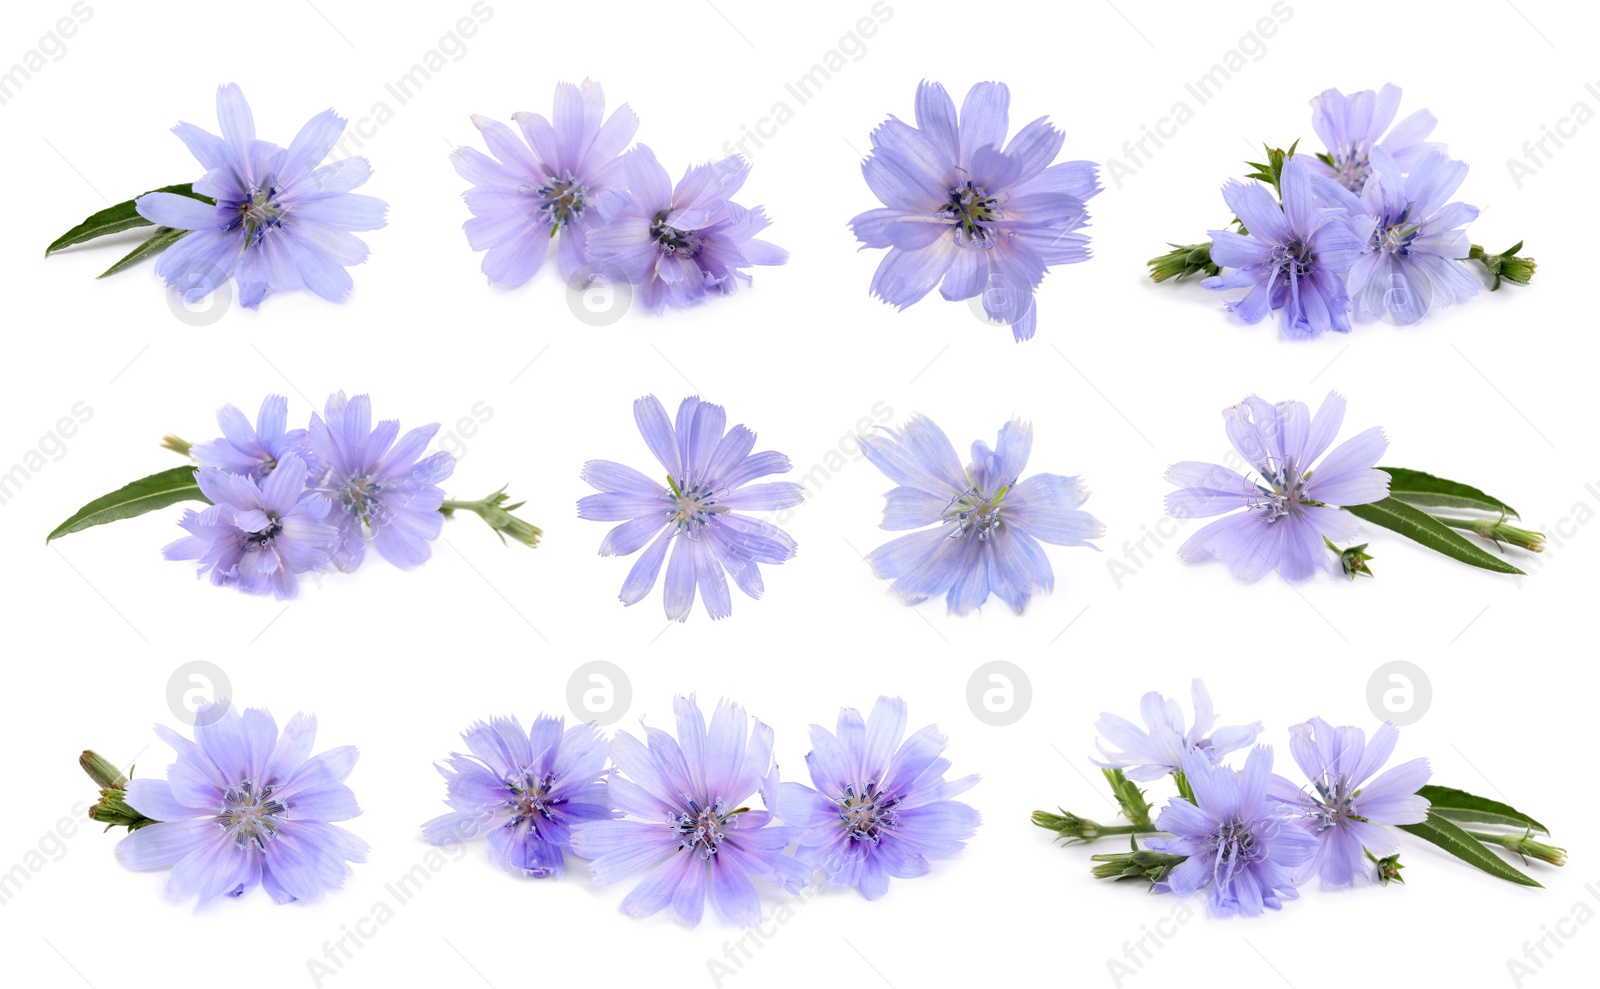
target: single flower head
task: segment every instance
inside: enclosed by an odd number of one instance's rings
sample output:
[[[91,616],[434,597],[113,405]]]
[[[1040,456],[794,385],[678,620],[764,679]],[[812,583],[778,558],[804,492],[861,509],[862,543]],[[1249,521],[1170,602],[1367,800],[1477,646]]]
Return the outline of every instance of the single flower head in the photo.
[[[1009,89],[999,82],[980,82],[968,92],[958,116],[953,100],[940,84],[923,81],[916,92],[915,127],[891,116],[871,134],[872,149],[861,167],[867,183],[884,205],[853,217],[851,227],[863,247],[889,249],[873,277],[871,294],[903,310],[937,287],[947,301],[980,297],[987,317],[1010,325],[1016,341],[1032,338],[1038,324],[1033,295],[1051,265],[1081,262],[1089,258],[1086,201],[1100,191],[1095,163],[1084,161],[1053,163],[1065,138],[1043,116],[1025,125],[1007,142]]]
[[[1348,887],[1356,877],[1375,878],[1367,853],[1377,860],[1396,854],[1400,848],[1393,825],[1420,823],[1426,819],[1431,802],[1416,793],[1432,775],[1427,759],[1417,758],[1379,773],[1396,746],[1399,730],[1391,723],[1382,725],[1369,743],[1360,728],[1333,726],[1319,717],[1291,727],[1290,753],[1311,783],[1302,787],[1281,776],[1273,776],[1269,793],[1292,809],[1298,822],[1316,839],[1316,852],[1296,877],[1298,881],[1312,874],[1320,875],[1325,886]]]
[[[179,524],[190,534],[165,546],[162,553],[168,560],[198,560],[200,575],[208,574],[214,586],[235,586],[250,594],[270,594],[282,601],[298,595],[298,574],[325,571],[338,544],[338,530],[325,522],[331,507],[322,495],[306,489],[307,471],[298,455],[289,453],[263,481],[205,466],[194,474],[203,495],[213,504],[201,511],[187,510]]]
[[[1426,109],[1416,111],[1392,127],[1401,101],[1401,88],[1387,83],[1380,91],[1367,90],[1346,95],[1335,89],[1328,89],[1312,99],[1312,127],[1327,149],[1325,154],[1316,156],[1309,166],[1313,173],[1327,177],[1353,193],[1360,193],[1372,173],[1371,152],[1381,148],[1397,163],[1402,172],[1407,172],[1431,151],[1444,149],[1444,144],[1425,141],[1436,125],[1436,118]]]
[[[750,483],[756,479],[791,470],[785,455],[768,451],[751,453],[757,435],[742,424],[727,428],[725,409],[695,397],[684,398],[673,423],[654,395],[635,400],[634,415],[643,438],[665,473],[653,478],[610,460],[585,463],[581,478],[601,492],[578,500],[579,518],[622,523],[609,531],[600,545],[600,555],[628,555],[644,550],[626,578],[619,597],[626,606],[639,602],[651,591],[666,560],[663,600],[668,618],[686,621],[697,591],[712,619],[727,617],[732,609],[728,577],[750,598],[759,598],[764,590],[759,564],[778,565],[795,556],[796,544],[782,529],[745,513],[775,511],[799,505],[805,495],[801,484],[781,481]]]
[[[906,737],[907,711],[904,700],[880,697],[867,720],[852,707],[840,711],[836,733],[816,724],[810,727],[812,751],[805,757],[815,789],[796,782],[782,784],[782,820],[798,828],[798,858],[813,871],[814,884],[856,888],[868,900],[885,894],[891,878],[918,877],[931,871],[930,860],[956,857],[981,821],[971,806],[951,799],[974,786],[980,778],[975,775],[949,782],[943,778],[951,765],[941,754],[948,741],[932,724]]]
[[[508,871],[531,877],[560,876],[573,827],[580,822],[613,818],[604,780],[607,741],[592,722],[565,728],[563,718],[541,715],[527,731],[513,717],[474,723],[462,736],[471,754],[453,753],[438,769],[447,782],[446,802],[452,811],[423,824],[424,837],[434,845],[457,844],[486,834],[493,858]]]
[[[622,157],[629,192],[602,206],[607,223],[589,234],[590,253],[616,267],[648,310],[658,312],[669,306],[685,306],[700,302],[710,293],[733,294],[741,280],[748,284],[752,278],[744,269],[752,265],[781,265],[787,261],[787,251],[755,236],[771,224],[760,207],[746,208],[732,201],[748,177],[750,164],[738,156],[689,168],[675,187],[649,147],[640,144]]]
[[[980,440],[971,445],[971,463],[963,469],[951,442],[933,421],[917,414],[898,431],[889,429],[859,438],[864,456],[899,486],[887,492],[882,528],[892,530],[922,529],[882,545],[866,557],[875,572],[909,603],[944,594],[949,612],[964,615],[982,605],[993,593],[1019,614],[1034,593],[1048,593],[1053,587],[1053,571],[1040,543],[1089,547],[1089,540],[1104,535],[1104,525],[1080,508],[1089,495],[1081,478],[1044,473],[1020,479],[1031,449],[1032,425],[1016,419],[1001,427],[994,451]]]
[[[1223,756],[1253,744],[1263,729],[1262,722],[1213,729],[1217,719],[1209,694],[1202,681],[1197,678],[1192,681],[1193,725],[1186,730],[1182,711],[1177,702],[1153,691],[1142,696],[1140,708],[1146,727],[1142,728],[1119,716],[1103,712],[1095,725],[1102,740],[1096,744],[1106,761],[1095,763],[1101,767],[1123,769],[1128,779],[1140,782],[1151,781],[1182,770],[1184,757],[1194,752],[1204,753],[1213,764],[1219,764]]]
[[[1257,916],[1266,908],[1281,909],[1283,899],[1298,899],[1292,872],[1312,856],[1316,841],[1307,831],[1285,820],[1267,794],[1273,758],[1271,747],[1257,746],[1248,753],[1242,771],[1214,764],[1206,753],[1197,750],[1186,755],[1182,768],[1196,799],[1172,798],[1157,818],[1157,827],[1174,837],[1149,839],[1148,845],[1154,851],[1188,857],[1172,868],[1155,888],[1187,897],[1200,890],[1210,890],[1209,905],[1213,914]]]
[[[752,878],[798,889],[806,868],[783,850],[795,840],[791,828],[773,823],[779,784],[771,727],[748,717],[740,704],[719,701],[709,725],[693,696],[675,700],[678,737],[645,726],[647,744],[622,731],[611,741],[611,760],[620,774],[609,781],[610,800],[627,819],[581,822],[573,831],[572,850],[590,861],[595,883],[609,884],[648,870],[646,877],[622,901],[623,912],[640,919],[668,908],[693,926],[700,922],[708,893],[719,915],[733,923],[754,925],[761,920],[761,904]],[[754,809],[746,802],[759,791],[765,809]]]
[[[1437,151],[1426,153],[1408,175],[1403,175],[1395,159],[1381,147],[1372,149],[1370,174],[1358,197],[1330,178],[1317,177],[1315,190],[1324,202],[1350,216],[1351,229],[1365,246],[1349,272],[1348,290],[1357,312],[1405,325],[1419,321],[1433,305],[1449,305],[1474,296],[1480,288],[1479,280],[1464,262],[1472,247],[1464,227],[1480,213],[1477,207],[1449,200],[1467,176],[1468,166]]]
[[[154,730],[178,754],[165,779],[135,778],[126,784],[125,801],[139,813],[158,822],[131,831],[116,847],[118,859],[130,869],[171,868],[166,892],[175,900],[197,897],[202,903],[224,894],[239,896],[259,883],[278,902],[319,900],[324,892],[339,889],[351,871],[347,863],[365,861],[368,844],[336,824],[361,814],[354,795],[345,782],[358,758],[355,746],[344,746],[311,756],[316,729],[315,717],[296,713],[281,733],[270,714],[258,708],[240,712],[223,699],[201,710],[192,741],[161,725]]]
[[[596,203],[627,188],[620,156],[638,129],[638,118],[626,103],[605,117],[605,100],[600,84],[587,79],[579,86],[564,82],[556,87],[552,118],[530,113],[514,114],[520,137],[504,124],[476,114],[472,119],[489,148],[489,155],[470,147],[459,148],[450,156],[457,173],[473,185],[463,195],[472,216],[463,226],[473,251],[486,251],[481,268],[491,283],[518,286],[532,278],[544,264],[552,240],[557,241],[557,267],[562,278],[569,281],[588,261],[587,236],[597,223]]]
[[[446,451],[422,456],[439,427],[437,423],[413,429],[400,438],[398,422],[391,419],[372,424],[370,397],[360,394],[349,400],[341,390],[327,399],[324,418],[313,413],[308,437],[312,450],[328,468],[315,486],[333,504],[332,520],[339,529],[339,544],[332,559],[340,571],[354,571],[364,559],[363,524],[371,533],[374,547],[384,559],[403,569],[420,565],[431,557],[430,542],[441,534],[443,519],[439,512],[444,493],[437,484],[452,475],[456,459]]]
[[[1202,462],[1179,462],[1168,469],[1166,479],[1181,489],[1166,495],[1167,514],[1180,519],[1223,515],[1194,533],[1177,551],[1186,563],[1220,558],[1238,579],[1254,580],[1273,570],[1290,582],[1303,580],[1319,570],[1329,571],[1340,559],[1326,552],[1325,539],[1342,543],[1355,536],[1357,521],[1337,506],[1359,505],[1381,500],[1388,496],[1389,474],[1374,467],[1388,445],[1381,427],[1373,427],[1330,449],[1342,423],[1346,404],[1343,396],[1330,392],[1313,418],[1304,403],[1288,401],[1271,404],[1253,396],[1223,411],[1229,441],[1256,474],[1246,477],[1224,466]]]
[[[1223,199],[1249,232],[1211,230],[1213,263],[1232,271],[1204,279],[1203,286],[1215,290],[1250,287],[1244,299],[1226,305],[1248,323],[1259,323],[1270,311],[1282,309],[1282,330],[1291,337],[1311,337],[1329,330],[1349,332],[1349,302],[1342,276],[1351,269],[1363,246],[1342,214],[1316,209],[1306,156],[1297,155],[1285,160],[1280,178],[1281,207],[1265,184],[1230,180],[1223,186]]]
[[[194,192],[216,200],[214,204],[174,193],[151,192],[135,202],[139,215],[155,224],[192,231],[161,253],[155,270],[190,303],[203,299],[232,274],[238,284],[242,305],[254,309],[269,292],[305,288],[330,301],[341,301],[353,285],[346,268],[366,260],[367,245],[351,233],[384,227],[387,204],[376,198],[350,192],[367,181],[372,171],[365,158],[350,157],[322,165],[345,129],[346,121],[329,109],[310,119],[287,148],[256,138],[253,116],[237,84],[221,86],[216,97],[221,137],[184,122],[173,129],[207,171],[193,186]]]
[[[294,454],[303,461],[310,476],[316,477],[321,472],[321,464],[310,451],[306,429],[287,429],[287,402],[283,396],[270,395],[263,399],[254,428],[237,408],[230,404],[222,406],[217,415],[224,436],[213,441],[194,444],[191,451],[194,458],[200,465],[246,476],[258,481],[264,479],[286,455]]]

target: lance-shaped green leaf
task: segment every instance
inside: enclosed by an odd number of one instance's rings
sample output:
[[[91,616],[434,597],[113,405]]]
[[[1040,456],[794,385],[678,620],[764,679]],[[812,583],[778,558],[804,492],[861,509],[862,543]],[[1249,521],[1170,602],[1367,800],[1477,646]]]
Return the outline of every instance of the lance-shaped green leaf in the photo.
[[[195,466],[187,465],[166,470],[135,481],[119,489],[92,501],[81,508],[48,535],[46,541],[93,526],[134,517],[185,501],[207,502],[195,479]]]
[[[151,237],[142,242],[126,255],[97,277],[104,278],[128,267],[147,257],[158,254],[192,231],[160,226]]]
[[[1428,785],[1418,789],[1418,795],[1429,800],[1432,812],[1457,823],[1488,824],[1550,835],[1549,830],[1538,821],[1504,803],[1481,797],[1456,788]]]
[[[108,207],[93,214],[58,238],[46,248],[46,256],[68,247],[101,237],[152,224],[136,212],[135,203],[139,197]],[[160,188],[152,191],[181,195],[209,203],[214,203],[213,199],[194,192],[190,183]]]
[[[1520,885],[1538,887],[1543,885],[1511,865],[1477,839],[1444,817],[1431,812],[1422,823],[1399,825],[1401,829],[1434,844],[1466,862],[1494,876]]]
[[[1524,574],[1521,570],[1474,544],[1431,515],[1394,497],[1389,497],[1370,504],[1347,506],[1343,509],[1363,520],[1399,533],[1428,548],[1462,562],[1491,571],[1508,574]]]
[[[1456,509],[1468,509],[1520,518],[1519,513],[1509,505],[1474,487],[1445,479],[1423,472],[1404,468],[1378,467],[1391,475],[1390,496],[1413,505],[1423,507],[1444,507]]]

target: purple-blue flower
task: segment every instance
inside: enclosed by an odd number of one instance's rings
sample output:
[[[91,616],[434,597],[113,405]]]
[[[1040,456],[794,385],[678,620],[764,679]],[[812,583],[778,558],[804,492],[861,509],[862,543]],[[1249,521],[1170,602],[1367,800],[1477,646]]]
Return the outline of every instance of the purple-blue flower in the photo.
[[[1343,424],[1345,398],[1331,391],[1313,417],[1304,403],[1289,401],[1270,404],[1253,395],[1223,411],[1227,435],[1234,448],[1258,476],[1251,478],[1220,465],[1195,461],[1179,462],[1168,469],[1166,479],[1181,489],[1166,495],[1167,514],[1178,519],[1226,515],[1198,529],[1177,551],[1188,564],[1220,558],[1239,579],[1254,580],[1273,570],[1289,581],[1303,580],[1319,570],[1331,572],[1338,558],[1327,551],[1324,539],[1343,543],[1359,528],[1354,516],[1335,507],[1370,503],[1388,497],[1389,474],[1373,468],[1388,446],[1382,428],[1373,427],[1329,449]]]
[[[224,405],[216,414],[224,436],[212,441],[193,444],[191,453],[199,465],[247,476],[258,481],[264,479],[284,457],[292,454],[301,458],[311,476],[319,474],[322,467],[309,449],[307,430],[287,428],[287,402],[283,396],[270,395],[263,399],[254,428],[237,408],[230,404]]]
[[[198,560],[200,575],[208,575],[215,586],[235,586],[248,594],[270,594],[282,601],[298,595],[298,574],[326,570],[338,544],[338,530],[326,522],[331,504],[320,494],[306,489],[307,471],[298,454],[287,454],[264,480],[204,466],[195,472],[196,482],[211,505],[202,511],[187,510],[179,524],[190,534],[164,546],[163,555],[170,560]]]
[[[1316,851],[1297,876],[1297,881],[1316,873],[1328,887],[1346,887],[1359,875],[1372,879],[1374,874],[1365,853],[1381,859],[1400,851],[1393,825],[1420,823],[1427,818],[1430,802],[1416,793],[1432,775],[1426,758],[1416,758],[1379,773],[1396,746],[1399,731],[1392,723],[1383,724],[1368,744],[1363,731],[1354,727],[1335,727],[1319,717],[1291,727],[1290,752],[1311,783],[1308,789],[1278,775],[1271,778],[1270,794],[1293,809],[1297,820],[1316,840]]]
[[[1104,533],[1104,525],[1080,508],[1088,497],[1082,478],[1043,473],[1019,480],[1031,449],[1032,425],[1017,419],[1002,426],[994,451],[981,441],[973,442],[970,463],[964,470],[951,443],[938,426],[924,416],[915,415],[901,428],[859,438],[865,457],[899,486],[887,492],[882,528],[892,530],[923,529],[881,545],[866,557],[878,577],[888,580],[907,604],[944,594],[949,612],[966,615],[994,594],[1019,614],[1034,593],[1047,593],[1053,588],[1053,573],[1040,541],[1065,546],[1085,546]]]
[[[497,718],[473,724],[462,736],[471,754],[453,753],[438,769],[447,782],[446,804],[453,810],[422,825],[425,838],[434,845],[457,844],[486,834],[493,858],[505,870],[531,877],[560,876],[573,827],[580,822],[613,818],[604,778],[607,740],[592,722],[565,728],[563,718],[540,715],[526,731],[515,718]]]
[[[977,774],[953,781],[943,779],[951,764],[941,756],[948,739],[931,724],[907,737],[907,705],[900,698],[879,698],[868,719],[852,708],[841,709],[835,733],[815,724],[810,726],[812,751],[805,757],[815,789],[793,781],[782,784],[781,819],[798,830],[797,858],[823,880],[813,884],[853,887],[869,900],[883,896],[891,878],[915,878],[931,871],[930,860],[956,857],[981,821],[978,811],[953,799],[979,782]]]
[[[628,188],[627,195],[615,197],[600,207],[606,222],[589,234],[590,255],[609,264],[630,284],[644,308],[658,312],[669,306],[683,306],[701,302],[709,293],[732,294],[741,282],[753,281],[744,269],[752,265],[781,265],[787,261],[787,251],[755,236],[771,224],[761,207],[747,208],[732,201],[750,174],[749,161],[737,156],[688,168],[675,187],[649,147],[640,144],[622,157]]]
[[[807,870],[784,850],[794,839],[792,828],[773,823],[779,781],[770,726],[748,717],[740,704],[720,700],[708,725],[693,696],[675,699],[677,738],[645,725],[647,744],[622,731],[612,740],[610,756],[620,775],[609,780],[610,800],[627,819],[582,822],[572,832],[572,850],[590,861],[595,884],[610,884],[646,871],[645,878],[623,899],[622,910],[640,919],[668,908],[693,926],[701,921],[707,894],[719,914],[731,923],[755,925],[761,919],[761,905],[752,878],[798,889]],[[758,791],[766,809],[753,809],[746,801]]]
[[[1472,246],[1464,227],[1479,215],[1478,207],[1449,200],[1467,176],[1468,166],[1436,151],[1425,154],[1406,176],[1386,150],[1377,146],[1370,154],[1371,174],[1358,197],[1330,178],[1318,177],[1314,187],[1325,202],[1348,213],[1352,230],[1365,246],[1349,271],[1348,291],[1357,313],[1386,318],[1402,326],[1420,321],[1432,305],[1448,305],[1470,298],[1479,291],[1480,281],[1464,262]]]
[[[1097,739],[1097,747],[1106,761],[1095,761],[1098,767],[1124,769],[1126,778],[1139,782],[1151,781],[1182,770],[1184,758],[1194,752],[1204,753],[1214,765],[1225,755],[1253,744],[1264,728],[1261,722],[1213,729],[1217,719],[1209,693],[1200,679],[1195,678],[1191,685],[1194,716],[1193,726],[1186,730],[1182,711],[1176,700],[1166,698],[1154,691],[1143,694],[1140,705],[1145,727],[1141,728],[1126,719],[1110,713],[1102,713],[1095,726],[1103,741]]]
[[[1174,837],[1148,839],[1148,846],[1157,852],[1189,856],[1169,872],[1157,889],[1187,896],[1204,889],[1210,889],[1209,907],[1216,916],[1259,916],[1265,907],[1281,910],[1282,900],[1299,898],[1292,872],[1312,857],[1317,843],[1310,833],[1280,816],[1277,802],[1267,796],[1273,758],[1271,747],[1257,746],[1248,753],[1242,771],[1214,764],[1206,753],[1197,750],[1185,756],[1182,769],[1195,798],[1194,802],[1174,796],[1158,816],[1156,826]]]
[[[867,184],[885,206],[861,213],[849,222],[863,247],[889,249],[873,276],[871,294],[903,310],[938,287],[944,299],[956,301],[980,296],[987,317],[1010,325],[1016,341],[1032,338],[1038,324],[1033,295],[1051,265],[1087,261],[1089,237],[1079,232],[1089,222],[1085,202],[1100,191],[1095,163],[1084,161],[1053,163],[1065,139],[1043,116],[1025,125],[1007,142],[1009,89],[999,82],[980,82],[968,92],[958,116],[952,99],[940,84],[923,81],[916,92],[914,127],[892,116],[871,133],[872,149],[861,167]]]
[[[474,114],[472,122],[483,133],[490,155],[463,146],[450,155],[457,174],[474,185],[462,195],[473,217],[463,224],[471,249],[486,252],[481,268],[491,283],[515,286],[525,283],[541,269],[553,238],[557,243],[557,266],[562,279],[569,280],[588,262],[587,237],[597,221],[596,202],[627,187],[620,156],[638,129],[638,118],[626,103],[605,117],[605,100],[600,84],[586,79],[580,87],[566,82],[556,87],[552,117],[520,112],[513,116],[521,131],[520,138],[505,124]]]
[[[779,481],[751,484],[759,478],[791,470],[787,456],[772,451],[752,452],[757,435],[742,424],[727,428],[724,408],[689,396],[679,405],[675,426],[653,394],[634,401],[634,416],[643,438],[665,472],[654,478],[611,461],[588,461],[580,477],[601,493],[578,500],[578,516],[588,520],[622,522],[607,533],[599,549],[601,556],[628,555],[644,550],[626,577],[619,598],[626,606],[639,602],[650,592],[667,559],[663,601],[669,619],[686,621],[697,591],[712,619],[727,617],[732,611],[728,577],[750,598],[759,598],[764,590],[759,564],[778,565],[795,556],[796,542],[778,527],[743,513],[781,510],[799,504],[805,496],[801,484]]]
[[[1371,153],[1375,148],[1384,150],[1394,159],[1403,174],[1408,172],[1430,151],[1444,149],[1445,145],[1425,140],[1437,124],[1436,118],[1426,109],[1418,110],[1391,128],[1398,110],[1402,94],[1400,88],[1387,83],[1380,91],[1364,90],[1347,96],[1336,89],[1328,89],[1312,99],[1312,127],[1326,148],[1326,159],[1320,155],[1308,163],[1312,173],[1329,178],[1353,193],[1361,193],[1372,170]]]
[[[346,267],[364,262],[369,252],[365,243],[350,232],[382,228],[387,205],[377,198],[350,192],[367,181],[372,171],[365,158],[353,157],[322,165],[344,130],[346,121],[329,109],[310,119],[287,148],[256,138],[253,116],[237,84],[220,86],[216,101],[221,137],[185,122],[173,129],[206,170],[192,190],[215,200],[215,205],[174,193],[152,192],[136,200],[138,214],[155,224],[192,231],[161,253],[155,270],[190,303],[200,301],[233,274],[244,306],[254,309],[269,292],[305,288],[330,301],[341,301],[353,285]]]
[[[281,733],[268,711],[251,708],[240,714],[226,699],[202,709],[191,740],[158,724],[154,730],[178,754],[165,779],[137,778],[127,782],[125,800],[136,812],[160,822],[135,829],[117,844],[117,857],[126,867],[139,870],[171,868],[166,892],[175,901],[197,896],[202,903],[223,894],[239,896],[259,883],[278,902],[319,900],[326,891],[339,889],[351,871],[347,863],[365,861],[368,844],[336,824],[361,814],[353,793],[345,783],[359,756],[354,746],[343,746],[311,755],[317,725],[313,715],[295,714]]]
[[[1282,309],[1282,329],[1288,336],[1302,338],[1331,330],[1350,331],[1349,301],[1343,279],[1362,250],[1362,243],[1341,214],[1315,208],[1307,156],[1295,155],[1284,162],[1280,178],[1282,207],[1263,183],[1229,180],[1222,189],[1224,200],[1249,233],[1212,229],[1211,260],[1231,272],[1203,279],[1203,286],[1215,290],[1250,287],[1244,299],[1226,304],[1247,323],[1259,322],[1272,310]]]
[[[422,456],[439,427],[437,423],[416,428],[399,437],[399,423],[392,419],[373,424],[369,396],[360,394],[348,400],[342,391],[328,397],[324,417],[313,413],[309,433],[310,447],[326,466],[326,473],[313,485],[333,504],[332,520],[339,529],[339,542],[332,561],[342,572],[354,571],[364,559],[363,524],[371,533],[374,547],[382,557],[402,569],[419,565],[431,558],[430,542],[441,534],[443,490],[437,484],[452,475],[456,459],[446,451]]]

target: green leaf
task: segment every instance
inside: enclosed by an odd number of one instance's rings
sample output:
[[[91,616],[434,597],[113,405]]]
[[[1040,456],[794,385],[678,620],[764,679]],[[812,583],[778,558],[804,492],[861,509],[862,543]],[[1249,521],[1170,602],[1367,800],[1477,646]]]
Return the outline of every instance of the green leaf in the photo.
[[[97,277],[103,278],[131,266],[146,257],[158,254],[192,231],[161,226],[156,228],[155,233]]]
[[[1424,472],[1404,468],[1378,467],[1391,475],[1390,496],[1416,506],[1467,509],[1506,515],[1520,519],[1519,513],[1507,504],[1471,486],[1441,478]]]
[[[1524,574],[1521,570],[1474,544],[1434,517],[1394,497],[1363,505],[1344,506],[1344,510],[1363,520],[1399,533],[1428,548],[1462,562],[1491,571],[1509,574]]]
[[[184,501],[207,502],[195,479],[195,466],[187,465],[166,470],[135,481],[115,491],[94,500],[81,508],[48,535],[45,542],[93,526],[134,517]]]
[[[94,239],[143,226],[148,226],[152,223],[138,214],[135,208],[135,203],[139,197],[108,207],[91,215],[50,244],[45,251],[46,256],[65,248]],[[151,191],[177,194],[209,203],[215,203],[213,199],[194,192],[190,183],[159,188]]]
[[[1430,801],[1431,812],[1457,823],[1490,824],[1520,830],[1529,830],[1549,836],[1549,830],[1541,823],[1506,804],[1450,787],[1428,785],[1419,789],[1417,793]]]
[[[1514,867],[1448,819],[1431,812],[1423,823],[1399,825],[1401,829],[1432,843],[1470,864],[1494,876],[1523,886],[1542,887],[1540,883]]]

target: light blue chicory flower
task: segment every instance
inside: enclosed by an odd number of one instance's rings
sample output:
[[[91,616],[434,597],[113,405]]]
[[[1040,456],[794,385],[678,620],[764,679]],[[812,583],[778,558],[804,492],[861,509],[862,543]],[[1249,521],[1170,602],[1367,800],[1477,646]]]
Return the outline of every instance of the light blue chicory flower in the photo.
[[[297,713],[280,732],[269,712],[251,708],[239,713],[225,698],[200,710],[192,741],[161,725],[154,730],[178,754],[165,779],[135,778],[126,784],[125,800],[136,812],[159,822],[134,829],[116,846],[117,858],[131,870],[171,868],[166,893],[176,901],[197,896],[201,904],[222,895],[238,896],[259,884],[278,902],[319,900],[325,892],[339,889],[351,871],[347,863],[365,861],[368,844],[336,824],[361,814],[354,795],[345,782],[359,757],[355,746],[343,746],[312,756],[317,719]]]
[[[1001,428],[994,451],[980,440],[971,447],[971,463],[964,469],[949,439],[930,419],[916,414],[899,431],[887,429],[859,438],[864,456],[899,485],[887,493],[882,528],[892,530],[923,529],[885,543],[867,556],[869,564],[908,604],[944,594],[949,612],[964,615],[981,606],[993,593],[1019,614],[1034,593],[1048,593],[1053,587],[1053,572],[1040,541],[1065,546],[1091,546],[1090,540],[1104,534],[1104,525],[1080,508],[1089,496],[1082,478],[1048,474],[1019,478],[1031,451],[1032,425],[1015,419]]]
[[[1408,173],[1430,151],[1443,151],[1446,145],[1426,140],[1436,125],[1436,118],[1426,109],[1416,111],[1392,127],[1402,96],[1401,88],[1388,83],[1378,91],[1366,90],[1346,95],[1336,89],[1328,89],[1312,99],[1312,128],[1325,145],[1327,161],[1318,156],[1308,162],[1312,174],[1327,177],[1353,193],[1360,193],[1372,172],[1372,150],[1381,149],[1393,159],[1403,174]]]
[[[1100,191],[1095,163],[1086,161],[1054,162],[1065,136],[1043,117],[1028,123],[1007,142],[1009,90],[1002,82],[980,82],[968,92],[958,116],[953,100],[940,84],[923,81],[915,98],[915,127],[892,116],[871,133],[872,149],[861,166],[865,180],[884,206],[857,215],[849,223],[864,248],[888,248],[872,279],[871,294],[902,310],[937,288],[944,299],[955,301],[980,297],[987,317],[1010,325],[1016,341],[1029,340],[1038,328],[1034,294],[1051,265],[1082,262],[1089,257],[1086,201]]]
[[[1241,726],[1215,727],[1217,718],[1210,695],[1202,681],[1196,677],[1190,686],[1195,720],[1186,731],[1184,717],[1178,702],[1152,690],[1142,696],[1140,706],[1144,729],[1115,714],[1102,713],[1095,726],[1100,738],[1096,744],[1105,761],[1095,761],[1100,767],[1122,769],[1128,779],[1141,782],[1151,781],[1182,770],[1184,758],[1195,751],[1205,754],[1213,764],[1219,764],[1223,756],[1253,744],[1264,728],[1260,721]]]
[[[254,428],[237,408],[230,404],[224,405],[217,414],[224,436],[212,441],[192,444],[191,454],[200,465],[250,477],[258,481],[266,477],[286,455],[295,454],[304,461],[309,477],[320,475],[322,465],[309,448],[307,429],[287,429],[287,402],[284,396],[269,395],[263,400]]]
[[[346,121],[329,109],[310,119],[287,148],[257,138],[250,108],[237,84],[220,87],[216,98],[221,137],[189,123],[180,123],[173,129],[206,170],[192,190],[215,200],[215,205],[175,193],[153,192],[140,197],[134,205],[140,215],[155,224],[191,231],[161,254],[155,270],[191,304],[207,296],[232,275],[238,283],[241,304],[254,309],[268,293],[305,288],[330,301],[342,301],[353,284],[346,267],[364,262],[369,250],[352,232],[378,229],[385,225],[386,203],[376,198],[351,192],[369,179],[372,170],[365,158],[353,157],[322,165],[345,129]]]
[[[948,782],[944,777],[951,764],[941,756],[948,739],[931,724],[907,737],[907,706],[901,698],[879,698],[866,720],[853,707],[841,710],[834,733],[819,725],[810,726],[812,749],[805,757],[815,789],[793,781],[782,784],[781,817],[799,830],[797,857],[813,871],[814,884],[853,887],[870,901],[886,893],[891,878],[911,878],[928,874],[933,860],[956,857],[981,821],[976,809],[952,799],[978,783],[976,774]]]

